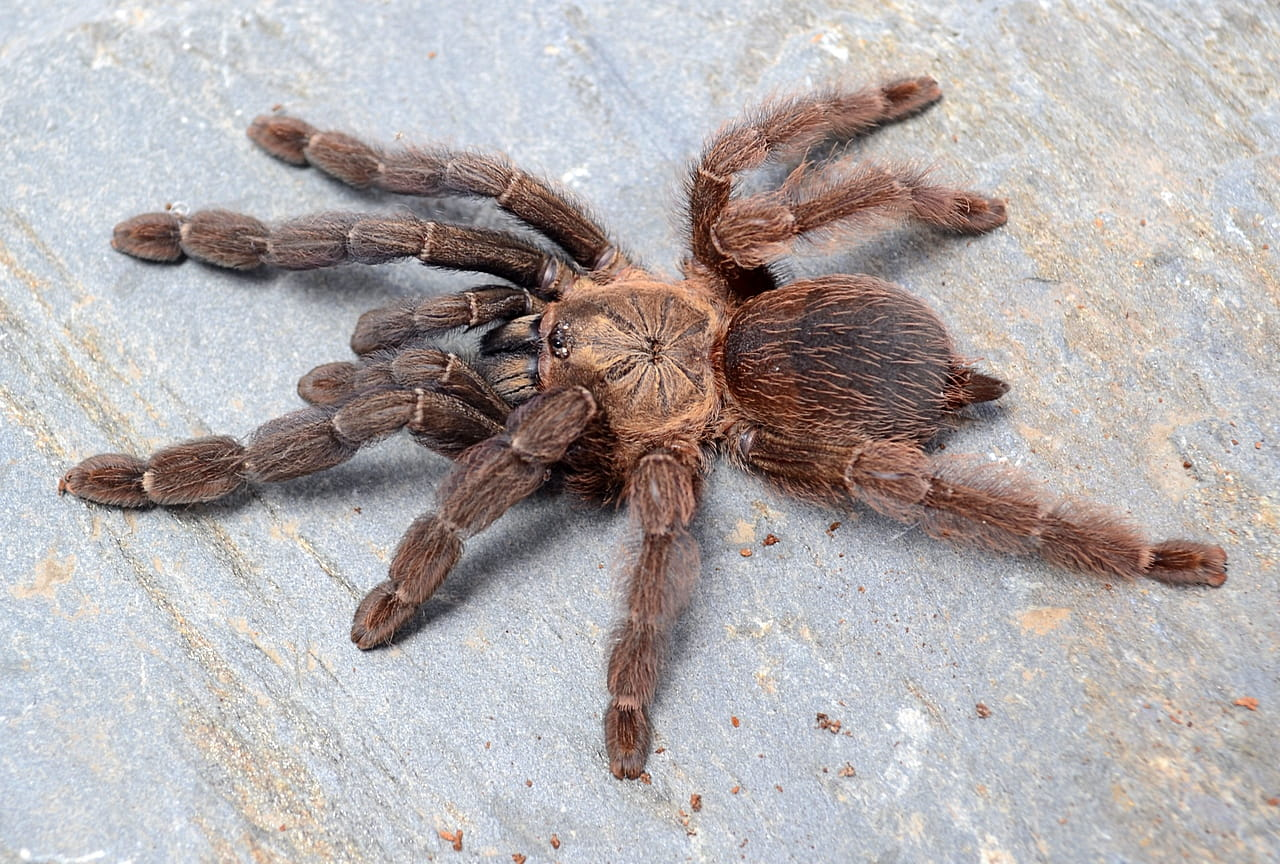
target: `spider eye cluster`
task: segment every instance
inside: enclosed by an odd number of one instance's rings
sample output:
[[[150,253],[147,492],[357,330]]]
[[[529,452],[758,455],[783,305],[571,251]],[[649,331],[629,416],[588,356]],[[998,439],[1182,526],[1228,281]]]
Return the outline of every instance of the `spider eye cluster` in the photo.
[[[553,355],[558,358],[563,359],[568,357],[570,352],[569,343],[569,328],[566,323],[562,322],[555,325],[547,338],[547,343],[550,350]]]

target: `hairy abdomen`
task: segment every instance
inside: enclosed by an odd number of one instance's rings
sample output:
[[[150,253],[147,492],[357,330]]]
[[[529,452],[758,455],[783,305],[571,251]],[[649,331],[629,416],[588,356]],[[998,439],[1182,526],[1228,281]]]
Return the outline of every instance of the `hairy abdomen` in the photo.
[[[927,306],[898,287],[869,276],[833,276],[796,283],[752,298],[733,315],[724,344],[723,370],[730,393],[748,419],[773,429],[837,443],[868,437],[928,440],[940,429],[953,406],[958,363],[943,325]]]

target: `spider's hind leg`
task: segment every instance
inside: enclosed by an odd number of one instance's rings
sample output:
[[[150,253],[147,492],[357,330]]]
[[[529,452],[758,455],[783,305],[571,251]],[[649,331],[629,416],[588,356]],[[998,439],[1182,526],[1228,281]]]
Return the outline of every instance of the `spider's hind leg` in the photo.
[[[722,275],[737,293],[751,294],[774,286],[756,263],[742,264],[720,246],[719,226],[732,197],[737,175],[756,169],[783,154],[797,154],[828,137],[848,138],[918,113],[942,97],[937,82],[928,77],[899,79],[880,86],[849,92],[832,91],[773,103],[743,120],[723,128],[707,142],[702,157],[691,174],[689,186],[689,215],[691,231],[691,250],[696,261]]]
[[[740,461],[760,470],[794,493],[834,503],[855,499],[892,518],[918,525],[929,536],[1010,554],[1036,554],[1054,564],[1074,571],[1130,578],[1143,577],[1173,584],[1221,585],[1226,579],[1226,555],[1222,547],[1181,539],[1151,543],[1138,528],[1117,513],[1100,505],[1056,495],[1032,478],[1006,466],[950,456],[928,455],[912,442],[887,439],[869,439],[840,446],[806,444],[797,437],[743,424],[730,438]]]
[[[863,164],[852,170],[832,169],[813,172],[807,164],[797,168],[779,191],[730,200],[710,229],[714,246],[740,268],[759,268],[790,252],[796,239],[832,228],[856,228],[888,221],[911,220],[956,233],[976,234],[990,231],[1006,223],[1007,215],[1005,202],[974,192],[928,183],[923,171]]]

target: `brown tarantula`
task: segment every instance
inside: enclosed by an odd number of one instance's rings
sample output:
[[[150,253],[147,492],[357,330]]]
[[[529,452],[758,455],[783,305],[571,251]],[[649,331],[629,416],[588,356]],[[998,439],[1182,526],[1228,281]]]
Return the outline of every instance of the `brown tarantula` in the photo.
[[[689,256],[677,281],[665,281],[628,260],[594,221],[561,193],[498,157],[438,149],[387,150],[283,116],[258,117],[247,134],[270,154],[290,163],[313,166],[351,186],[419,196],[459,195],[485,197],[556,244],[552,253],[509,234],[415,218],[325,213],[269,228],[254,218],[224,211],[145,214],[116,226],[114,248],[147,260],[174,261],[186,255],[224,267],[305,269],[415,257],[425,265],[488,273],[510,283],[376,309],[361,316],[351,342],[359,361],[324,364],[301,378],[297,392],[311,406],[262,424],[245,444],[220,435],[167,446],[145,459],[115,454],[94,455],[66,473],[59,490],[114,506],[181,505],[218,499],[251,482],[286,480],[336,466],[371,442],[406,427],[418,442],[457,461],[431,512],[412,523],[396,551],[388,580],[375,587],[357,608],[350,637],[363,650],[386,643],[434,593],[462,554],[463,543],[557,473],[569,490],[595,500],[626,503],[641,536],[627,577],[625,613],[612,644],[604,729],[611,770],[618,778],[640,776],[650,747],[649,705],[654,697],[664,643],[700,569],[698,547],[689,529],[712,454],[719,450],[799,496],[840,506],[856,500],[936,536],[1013,554],[1033,553],[1072,570],[1185,584],[1222,585],[1227,557],[1221,547],[1183,540],[1154,543],[1112,510],[1053,495],[1020,472],[922,449],[968,405],[997,399],[1008,387],[960,358],[943,324],[926,305],[896,286],[866,275],[835,275],[785,282],[769,267],[810,232],[906,218],[958,233],[984,233],[1006,222],[1003,202],[927,182],[920,171],[875,165],[814,165],[802,155],[823,140],[851,137],[918,112],[941,98],[936,81],[922,76],[854,92],[824,92],[775,102],[714,135],[689,177]],[[777,190],[734,196],[736,176],[786,157],[799,163]],[[488,327],[470,360],[433,348],[430,338],[450,329]]]

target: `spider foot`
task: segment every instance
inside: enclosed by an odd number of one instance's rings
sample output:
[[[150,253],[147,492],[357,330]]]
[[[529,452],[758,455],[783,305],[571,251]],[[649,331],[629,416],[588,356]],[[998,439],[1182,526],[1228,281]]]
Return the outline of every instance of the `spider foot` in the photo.
[[[966,192],[957,196],[955,203],[956,211],[953,224],[947,226],[960,233],[969,234],[978,234],[988,232],[1007,223],[1007,207],[1003,200],[987,198],[976,193]]]
[[[387,580],[366,594],[356,609],[356,614],[351,623],[351,641],[362,650],[368,650],[388,643],[400,628],[407,624],[422,604],[405,602],[396,594],[397,584],[392,580]]]
[[[886,113],[890,119],[900,119],[923,109],[941,98],[942,92],[936,80],[929,76],[904,79],[890,83],[883,88],[882,94],[889,103],[889,109]]]
[[[157,451],[145,460],[122,454],[101,454],[85,460],[70,470],[59,482],[59,494],[68,492],[84,499],[119,507],[141,507],[157,504],[169,506],[207,502],[228,496],[242,487],[246,479],[246,449],[234,439],[226,436],[209,436],[178,443]]]
[[[642,707],[623,707],[615,698],[606,713],[605,722],[606,747],[610,760],[610,770],[617,779],[636,779],[642,774],[647,758],[650,742],[650,725]]]
[[[308,161],[304,151],[310,139],[317,131],[314,127],[296,118],[279,115],[261,115],[254,119],[246,134],[252,141],[272,156],[294,165],[307,165]]]
[[[177,214],[170,212],[140,214],[118,224],[114,228],[111,244],[114,249],[140,259],[161,262],[176,262],[185,255],[181,247],[181,221]]]
[[[99,454],[86,459],[68,471],[59,482],[57,491],[60,495],[69,493],[86,500],[118,507],[143,507],[152,503],[142,485],[147,462],[136,457],[124,454]]]
[[[396,595],[396,585],[389,580],[378,585],[368,593],[357,609],[351,629],[350,639],[362,650],[367,650],[390,642],[397,630],[411,618],[417,610],[419,604],[404,604]]]
[[[270,233],[265,225],[254,217],[223,210],[205,210],[183,217],[171,211],[142,214],[117,224],[113,230],[112,245],[116,250],[141,259],[162,262],[176,262],[186,255],[221,267],[242,270],[250,270],[261,266],[268,252],[267,238]],[[290,266],[282,261],[280,266]]]
[[[1144,575],[1152,579],[1172,584],[1220,586],[1226,581],[1226,553],[1221,547],[1182,540],[1172,540],[1158,544],[1153,548],[1154,560]]]
[[[312,369],[299,380],[296,388],[299,396],[305,401],[314,405],[334,405],[353,395],[357,390],[358,376],[362,370],[359,365],[345,360],[321,365]]]

